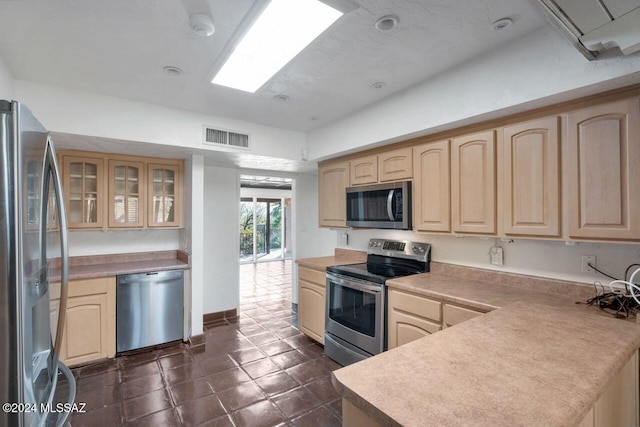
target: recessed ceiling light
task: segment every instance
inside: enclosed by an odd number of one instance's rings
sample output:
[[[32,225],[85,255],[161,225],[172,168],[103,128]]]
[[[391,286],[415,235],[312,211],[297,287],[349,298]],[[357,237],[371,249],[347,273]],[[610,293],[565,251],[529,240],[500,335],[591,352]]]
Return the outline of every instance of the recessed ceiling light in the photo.
[[[493,29],[497,31],[506,29],[506,28],[510,27],[513,22],[510,18],[503,18],[494,22],[491,26]]]
[[[310,116],[307,118],[311,121],[315,121],[319,120],[319,116],[313,115],[311,116]]]
[[[288,102],[290,99],[290,97],[286,95],[282,94],[281,94],[273,96],[273,99],[280,102]]]
[[[202,14],[195,14],[191,15],[189,19],[190,25],[195,34],[200,37],[207,37],[213,35],[215,31],[213,20],[209,16]]]
[[[399,18],[394,15],[388,15],[380,17],[376,22],[375,26],[378,30],[383,31],[388,31],[396,27],[399,22]]]
[[[381,89],[385,87],[387,83],[380,81],[378,82],[374,82],[376,83],[371,84],[371,88],[376,89]]]
[[[271,0],[262,13],[240,42],[213,79],[212,83],[221,85],[253,93],[339,18],[343,13],[318,0]]]
[[[181,75],[183,72],[180,68],[173,66],[165,66],[164,68],[163,66],[163,71],[168,75],[173,77],[177,77]]]

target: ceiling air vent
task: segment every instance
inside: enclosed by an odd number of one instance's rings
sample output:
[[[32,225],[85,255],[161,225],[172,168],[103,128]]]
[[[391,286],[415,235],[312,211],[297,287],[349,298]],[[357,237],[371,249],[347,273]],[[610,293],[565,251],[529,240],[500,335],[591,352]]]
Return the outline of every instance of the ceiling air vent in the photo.
[[[231,149],[243,149],[247,150],[250,149],[249,139],[249,135],[231,131],[218,129],[208,126],[204,126],[204,144],[217,147]]]

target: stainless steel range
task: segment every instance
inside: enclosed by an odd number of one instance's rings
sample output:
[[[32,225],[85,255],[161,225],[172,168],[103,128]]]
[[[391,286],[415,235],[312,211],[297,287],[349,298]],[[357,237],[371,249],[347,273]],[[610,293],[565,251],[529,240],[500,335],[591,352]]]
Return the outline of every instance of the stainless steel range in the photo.
[[[376,239],[371,239],[367,247],[367,263],[327,267],[327,297],[325,347],[325,354],[343,366],[351,364],[386,350],[386,288],[385,283],[387,279],[428,272],[430,268],[431,252],[431,245],[427,243]]]

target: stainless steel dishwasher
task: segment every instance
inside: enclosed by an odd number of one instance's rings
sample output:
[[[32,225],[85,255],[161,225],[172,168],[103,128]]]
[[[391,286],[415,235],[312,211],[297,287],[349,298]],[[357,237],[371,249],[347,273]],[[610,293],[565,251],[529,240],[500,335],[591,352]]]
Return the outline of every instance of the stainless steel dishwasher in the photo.
[[[165,271],[117,276],[116,305],[117,340],[117,352],[121,352],[182,339],[183,335],[183,314],[184,310],[183,283],[183,270]]]

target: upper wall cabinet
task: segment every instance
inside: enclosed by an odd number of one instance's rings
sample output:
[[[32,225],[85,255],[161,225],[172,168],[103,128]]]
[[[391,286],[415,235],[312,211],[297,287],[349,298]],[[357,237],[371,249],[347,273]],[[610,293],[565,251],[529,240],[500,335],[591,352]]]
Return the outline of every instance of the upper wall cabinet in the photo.
[[[378,156],[376,155],[369,156],[363,157],[350,161],[350,185],[360,185],[378,183]]]
[[[346,189],[349,185],[350,165],[348,161],[319,165],[318,174],[319,212],[319,225],[326,227],[346,227]]]
[[[385,152],[377,155],[372,155],[358,158],[350,161],[350,186],[362,185],[373,184],[380,182],[387,182],[411,179],[413,177],[412,148],[410,147]]]
[[[496,234],[496,189],[495,166],[495,134],[494,130],[455,138],[452,142],[451,183],[452,213],[453,232]]]
[[[181,162],[174,162],[166,164],[148,163],[148,180],[147,191],[149,195],[148,202],[148,227],[177,227],[181,225],[181,192],[178,190],[182,188],[182,177]]]
[[[640,99],[634,98],[596,106],[568,113],[568,128],[566,178],[568,182],[569,222],[569,237],[577,238],[639,240],[640,234]]]
[[[122,160],[109,160],[109,209],[108,224],[110,228],[144,227],[144,189],[146,188],[144,179],[145,175],[144,166],[144,162],[134,162]]]
[[[62,173],[69,228],[76,229],[133,228],[156,227],[180,227],[182,219],[182,164],[182,160],[162,159],[72,151],[59,151],[63,167]]]
[[[559,117],[555,116],[506,127],[503,131],[502,163],[503,167],[502,192],[502,214],[504,233],[508,235],[543,236],[560,236],[560,218],[559,199],[560,195],[559,128]]]
[[[381,182],[395,181],[411,179],[413,175],[412,148],[408,147],[382,153],[378,155],[378,180]]]
[[[447,232],[451,231],[450,220],[450,155],[449,140],[427,143],[413,148],[414,176],[413,204],[414,208],[414,230],[419,231],[438,231]]]
[[[67,211],[69,229],[99,229],[104,227],[104,213],[106,197],[104,182],[104,158],[98,154],[90,157],[67,155],[62,154],[63,174],[63,187],[65,191],[65,200]]]

